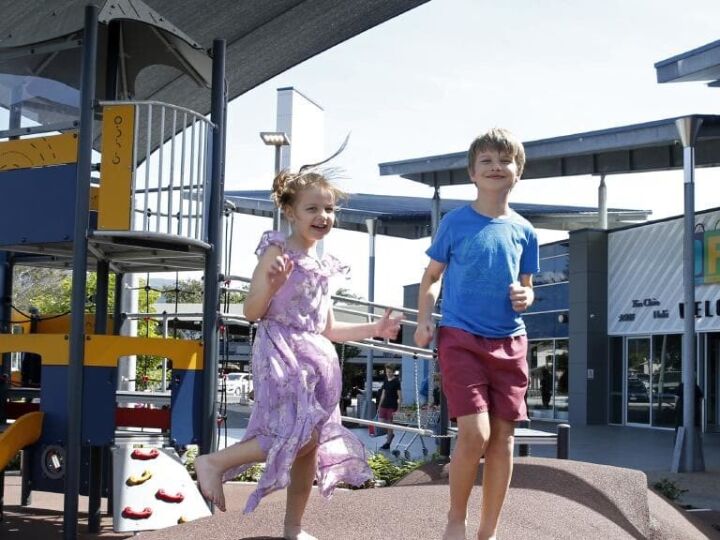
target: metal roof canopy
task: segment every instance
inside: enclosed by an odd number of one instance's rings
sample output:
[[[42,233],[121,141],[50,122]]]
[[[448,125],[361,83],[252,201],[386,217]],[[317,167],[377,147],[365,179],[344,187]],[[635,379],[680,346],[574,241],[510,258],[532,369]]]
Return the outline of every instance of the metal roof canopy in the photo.
[[[654,65],[658,83],[698,81],[708,81],[708,87],[720,86],[720,40],[719,40],[658,62]]]
[[[366,219],[377,219],[376,234],[408,239],[417,239],[431,236],[431,198],[361,194],[350,194],[348,201],[342,204],[337,219],[336,226],[340,229],[367,233]],[[537,227],[558,230],[571,230],[595,226],[598,219],[597,208],[586,207],[515,203],[511,203],[511,207]],[[245,214],[272,218],[275,206],[270,197],[270,191],[259,190],[255,191],[226,191],[225,196],[226,200],[235,212]],[[639,221],[646,220],[650,212],[646,210],[608,209],[608,219],[610,226],[620,226]],[[442,214],[455,208],[468,204],[468,200],[444,199],[440,202]]]
[[[683,169],[683,150],[675,123],[676,118],[661,120],[528,142],[524,143],[527,161],[522,180],[582,175],[605,175]],[[379,164],[380,175],[395,175],[431,186],[441,186],[471,183],[467,171],[467,151],[455,153]],[[712,167],[720,165],[720,115],[690,115],[702,119],[696,147],[696,167]]]
[[[79,62],[68,61],[69,56],[81,54],[76,41],[82,33],[84,6],[90,3],[98,6],[104,22],[112,20],[135,23],[141,21],[152,29],[143,28],[144,35],[163,34],[165,43],[138,51],[134,60],[141,64],[127,75],[139,75],[136,80],[127,82],[134,100],[154,100],[183,106],[203,114],[210,112],[210,94],[197,88],[205,80],[203,68],[214,39],[225,39],[227,43],[227,65],[228,101],[305,60],[372,27],[424,3],[429,0],[274,0],[270,2],[227,0],[144,0],[66,0],[62,3],[43,0],[25,0],[4,6],[0,29],[0,55],[16,52],[31,45],[50,43],[54,46],[67,41],[67,50],[46,52],[36,47],[32,53],[47,59],[56,66],[46,72],[49,67],[43,59],[36,67],[52,79],[79,87]],[[171,61],[152,62],[160,52],[160,48]],[[164,64],[144,71],[142,62]],[[104,87],[104,77],[100,77],[99,93]],[[103,51],[106,43],[101,42],[99,50]]]

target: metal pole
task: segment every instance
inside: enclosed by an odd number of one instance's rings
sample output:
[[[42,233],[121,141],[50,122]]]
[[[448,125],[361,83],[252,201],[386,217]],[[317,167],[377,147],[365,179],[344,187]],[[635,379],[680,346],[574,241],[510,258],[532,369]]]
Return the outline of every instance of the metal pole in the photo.
[[[4,251],[0,251],[0,333],[4,334],[11,333],[13,270],[13,266],[11,262],[9,253]],[[0,423],[4,424],[7,420],[5,406],[7,395],[7,391],[10,387],[11,377],[11,353],[4,353],[1,355],[0,388]]]
[[[13,268],[8,252],[0,251],[0,333],[11,333],[12,300]],[[11,384],[11,357],[10,353],[4,353],[1,355],[0,388],[0,423],[5,423],[7,419],[5,404],[7,401],[7,392]],[[4,496],[5,480],[5,471],[0,469],[0,521],[3,521]],[[25,477],[23,474],[23,492],[25,487]],[[23,459],[23,463],[27,460]]]
[[[88,529],[90,533],[99,533],[101,523],[101,505],[103,478],[103,448],[99,446],[90,446],[90,462],[88,484],[89,488],[88,499]],[[109,271],[109,262],[100,259],[97,264],[96,309],[94,330],[97,335],[106,334],[107,330]]]
[[[72,302],[71,326],[69,344],[67,427],[63,529],[65,540],[76,540],[78,532],[78,503],[80,481],[81,437],[83,401],[84,323],[87,277],[87,238],[93,132],[93,101],[95,97],[97,42],[97,7],[89,4],[85,9],[80,106],[80,123],[78,145],[75,216],[73,241]]]
[[[607,196],[607,189],[605,181],[605,175],[603,174],[600,178],[600,183],[598,189],[598,212],[599,228],[604,230],[608,228],[608,219]]]
[[[273,211],[273,231],[280,231],[282,226],[282,216],[281,209],[276,206]],[[274,173],[276,178],[279,173],[281,165],[280,163],[281,159],[281,150],[282,146],[278,145],[275,145],[275,160]]]
[[[204,454],[213,451],[216,446],[216,436],[215,423],[217,415],[216,403],[219,326],[218,314],[219,308],[219,283],[221,271],[222,220],[223,216],[225,151],[225,120],[227,99],[225,73],[225,60],[226,42],[222,40],[213,40],[213,66],[211,120],[215,125],[212,142],[212,167],[208,211],[208,243],[212,246],[205,259],[205,291],[203,303],[204,318],[203,325],[204,355],[204,371],[202,428],[200,450]]]
[[[377,219],[365,219],[369,240],[369,263],[368,286],[368,301],[373,303],[374,299],[375,279],[375,246]],[[365,399],[363,416],[367,419],[372,419],[375,415],[372,405],[372,389],[374,362],[374,353],[372,349],[367,350],[365,393]],[[374,308],[370,305],[367,312],[374,315]],[[371,323],[374,317],[368,316],[368,319]]]
[[[431,235],[434,240],[440,223],[441,215],[441,207],[439,185],[436,179],[434,183],[434,192],[432,200],[431,213]],[[447,404],[447,399],[441,388],[439,434],[444,436],[448,434],[449,416]],[[440,439],[439,450],[440,454],[446,458],[450,457],[450,449],[451,443],[449,438],[445,437]],[[435,347],[437,343],[437,339],[435,339]]]
[[[696,376],[695,371],[696,353],[694,259],[695,261],[694,230],[695,218],[694,197],[695,142],[702,120],[695,117],[686,117],[675,121],[683,146],[684,192],[683,276],[684,300],[684,330],[682,343],[683,425],[679,428],[672,468],[674,472],[699,472],[704,470],[702,443],[695,425],[695,398]]]
[[[167,389],[167,358],[162,358],[162,376],[161,391],[166,393]],[[169,334],[169,323],[168,316],[167,312],[163,312],[162,317],[162,335],[163,339],[167,339]]]

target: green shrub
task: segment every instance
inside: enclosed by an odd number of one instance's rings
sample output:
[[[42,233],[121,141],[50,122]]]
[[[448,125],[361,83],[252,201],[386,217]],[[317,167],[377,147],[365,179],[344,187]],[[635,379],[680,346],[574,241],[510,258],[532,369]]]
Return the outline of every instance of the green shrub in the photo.
[[[687,489],[683,489],[679,488],[675,482],[666,478],[662,478],[652,486],[661,494],[670,500],[674,501],[680,497],[684,493],[688,491]]]
[[[368,459],[368,463],[374,474],[376,480],[383,480],[387,485],[391,485],[422,465],[424,461],[408,461],[404,460],[397,463],[393,462],[384,455],[380,453],[375,453]]]
[[[21,462],[21,454],[19,451],[8,463],[5,469],[5,471],[16,471],[20,470]]]

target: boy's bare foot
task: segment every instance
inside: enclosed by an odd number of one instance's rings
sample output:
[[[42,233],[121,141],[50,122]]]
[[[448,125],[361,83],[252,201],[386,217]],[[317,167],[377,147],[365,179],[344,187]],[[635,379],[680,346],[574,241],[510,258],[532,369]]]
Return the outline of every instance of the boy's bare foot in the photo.
[[[445,531],[443,535],[443,540],[466,540],[466,521],[451,521],[449,520],[446,526]]]
[[[285,525],[284,529],[283,538],[286,540],[317,540],[317,538],[304,531],[298,526],[291,526]]]
[[[211,502],[220,510],[224,512],[226,510],[222,480],[223,471],[212,465],[210,456],[205,455],[201,455],[196,457],[194,465],[199,489],[204,497]]]

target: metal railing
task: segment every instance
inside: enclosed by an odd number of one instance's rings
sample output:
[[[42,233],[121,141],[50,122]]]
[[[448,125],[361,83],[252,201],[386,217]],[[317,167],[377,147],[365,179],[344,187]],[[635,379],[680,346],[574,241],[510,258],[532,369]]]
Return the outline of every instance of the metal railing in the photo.
[[[211,143],[214,124],[202,115],[187,108],[155,101],[106,101],[100,105],[130,105],[134,107],[134,125],[131,199],[132,203],[130,225],[130,231],[176,235],[206,242],[207,235],[205,194],[209,187],[211,171]]]

